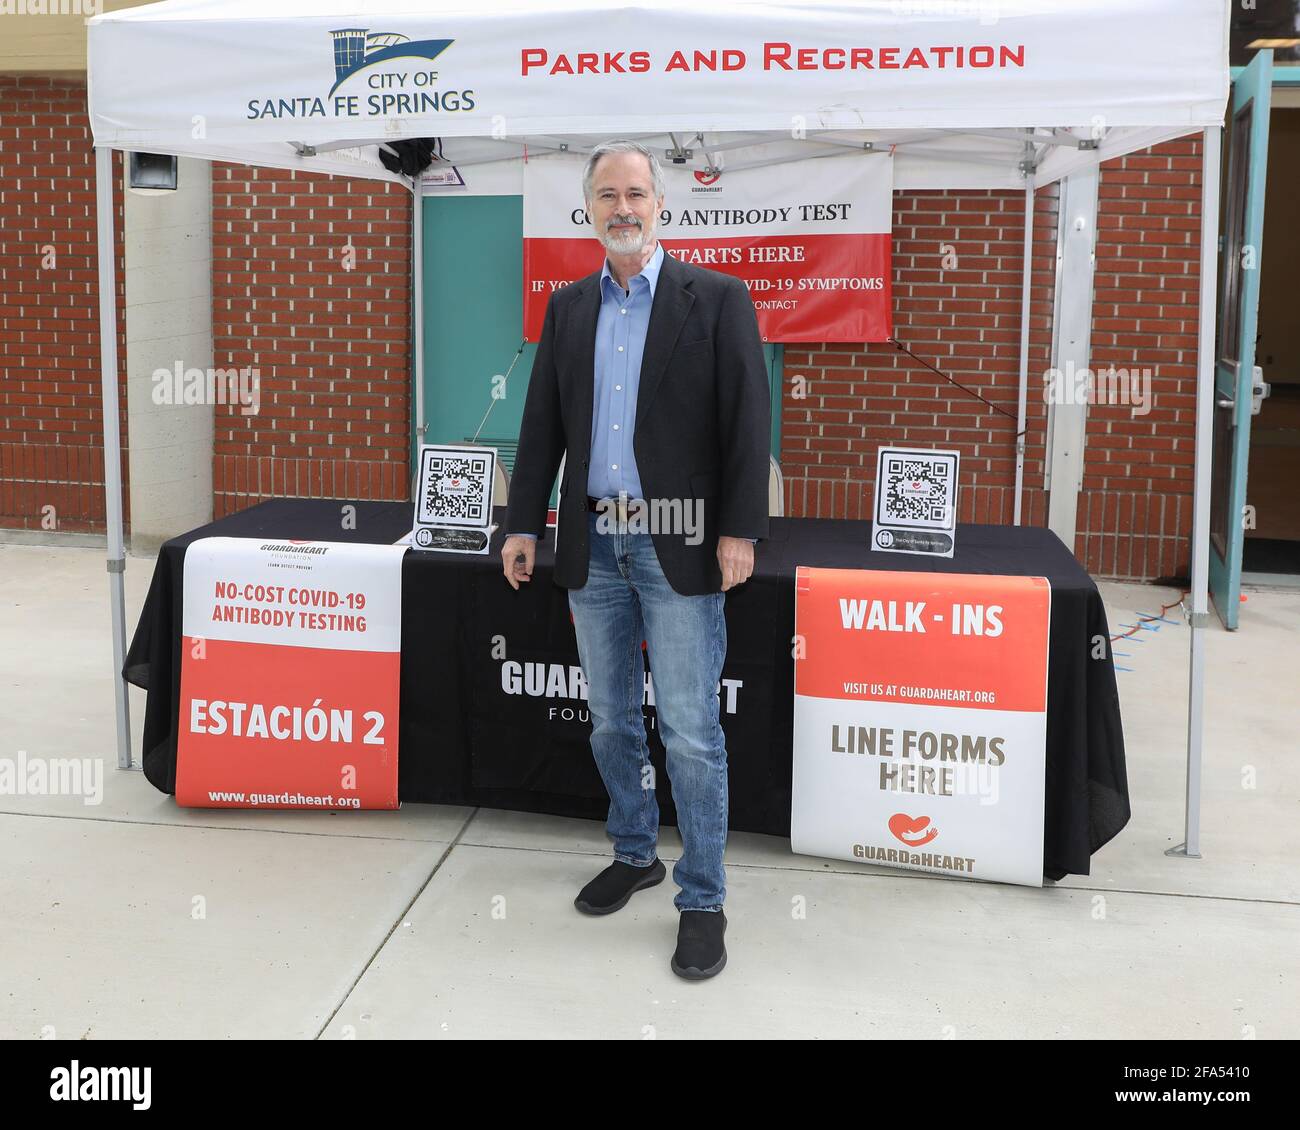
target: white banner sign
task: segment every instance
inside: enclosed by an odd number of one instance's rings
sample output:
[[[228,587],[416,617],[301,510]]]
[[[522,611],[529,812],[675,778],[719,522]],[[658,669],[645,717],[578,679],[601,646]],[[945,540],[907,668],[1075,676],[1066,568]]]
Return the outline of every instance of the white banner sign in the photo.
[[[205,807],[278,808],[396,808],[401,646],[401,566],[406,547],[277,539],[212,537],[188,545],[184,562],[181,694],[176,786],[178,804]]]
[[[505,138],[551,133],[622,135],[697,130],[768,130],[812,138],[825,129],[1162,126],[1220,123],[1228,78],[1226,0],[950,0],[781,3],[673,0],[611,5],[603,0],[500,0],[417,6],[283,0],[179,0],[99,15],[89,25],[90,108],[95,144],[170,152],[226,152],[241,143],[319,144],[362,139],[475,136]]]
[[[924,870],[948,876],[1042,885],[1046,712],[1050,586],[1045,578],[798,568],[796,578],[796,655],[791,843],[797,853]]]
[[[667,252],[683,261],[741,278],[750,290],[763,339],[769,341],[885,341],[891,334],[890,245],[893,181],[890,157],[856,155],[754,168],[710,174],[665,166],[666,192],[656,231]],[[524,237],[525,337],[538,341],[548,298],[553,291],[600,269],[605,256],[584,209],[581,161],[567,156],[530,160],[524,170]]]

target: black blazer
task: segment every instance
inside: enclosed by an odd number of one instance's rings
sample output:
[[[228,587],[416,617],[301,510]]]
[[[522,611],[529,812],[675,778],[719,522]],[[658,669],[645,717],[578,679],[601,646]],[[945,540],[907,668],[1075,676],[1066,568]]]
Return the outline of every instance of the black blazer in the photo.
[[[768,534],[768,491],[771,412],[768,376],[754,309],[747,288],[739,279],[681,262],[665,251],[651,310],[641,368],[633,445],[640,479],[647,499],[701,500],[703,539],[688,545],[686,532],[651,531],[659,563],[674,590],[686,596],[721,591],[721,575],[716,556],[718,536],[761,538]],[[559,498],[559,535],[555,553],[554,582],[565,588],[583,588],[587,579],[590,547],[586,500],[593,412],[595,335],[601,299],[599,271],[551,294],[531,374],[508,501],[505,532],[546,534],[545,515],[560,458],[568,451]]]

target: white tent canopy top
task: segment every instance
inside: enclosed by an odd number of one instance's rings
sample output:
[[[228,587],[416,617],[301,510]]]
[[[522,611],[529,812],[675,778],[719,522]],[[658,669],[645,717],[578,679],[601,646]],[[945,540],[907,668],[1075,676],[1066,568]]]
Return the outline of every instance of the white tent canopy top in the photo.
[[[441,138],[441,158],[456,166],[518,161],[528,152],[582,152],[611,137],[659,139],[676,154],[691,147],[694,168],[728,168],[856,152],[893,155],[895,188],[1021,187],[1025,194],[1019,433],[1025,428],[1033,189],[1080,170],[1095,173],[1099,161],[1199,130],[1204,136],[1194,511],[1192,528],[1187,796],[1184,854],[1198,855],[1205,627],[1208,614],[1209,498],[1221,130],[1229,89],[1227,0],[711,0],[443,0],[166,0],[96,17],[88,24],[88,100],[97,159],[101,374],[105,406],[118,404],[111,150],[120,149],[398,181],[379,161],[379,146],[411,138]],[[124,552],[120,465],[106,457],[106,499],[115,660],[119,766],[131,764],[125,680]],[[416,421],[423,423],[419,278],[414,272]],[[118,413],[104,411],[105,452],[119,451]],[[1082,293],[1076,311],[1088,325]]]
[[[168,0],[95,17],[89,29],[89,104],[96,146],[395,180],[377,160],[376,142],[420,137],[442,137],[446,160],[461,166],[563,147],[574,153],[608,136],[704,136],[693,163],[703,168],[720,146],[771,143],[777,160],[798,140],[798,154],[893,151],[898,188],[1023,186],[1025,161],[1039,185],[1068,174],[1081,158],[1116,155],[1221,122],[1228,86],[1225,0],[718,0],[706,6],[695,0],[451,0],[435,5],[389,0]]]

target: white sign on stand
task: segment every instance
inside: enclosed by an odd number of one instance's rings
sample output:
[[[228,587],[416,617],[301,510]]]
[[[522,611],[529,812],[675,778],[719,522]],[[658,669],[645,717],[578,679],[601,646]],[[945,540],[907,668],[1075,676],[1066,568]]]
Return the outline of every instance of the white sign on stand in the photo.
[[[952,558],[954,554],[959,462],[959,451],[882,448],[878,451],[871,548],[883,552],[905,553]]]
[[[1045,812],[1047,694],[1051,591],[1047,578],[1036,577],[800,567],[796,570],[794,728],[790,846],[795,853],[1034,886],[1042,884]]]
[[[441,445],[423,444],[420,449],[415,508],[411,544],[414,548],[486,555],[495,526],[491,521],[493,510],[493,492],[497,455],[496,448],[468,445]]]

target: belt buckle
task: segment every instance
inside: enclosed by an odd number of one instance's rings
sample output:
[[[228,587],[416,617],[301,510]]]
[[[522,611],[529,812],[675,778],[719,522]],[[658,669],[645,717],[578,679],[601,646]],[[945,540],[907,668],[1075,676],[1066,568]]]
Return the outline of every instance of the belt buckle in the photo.
[[[618,524],[618,529],[622,532],[627,532],[629,525],[629,519],[639,517],[643,512],[646,503],[635,499],[629,499],[626,491],[620,491],[618,495],[610,498],[614,505],[615,516]]]

